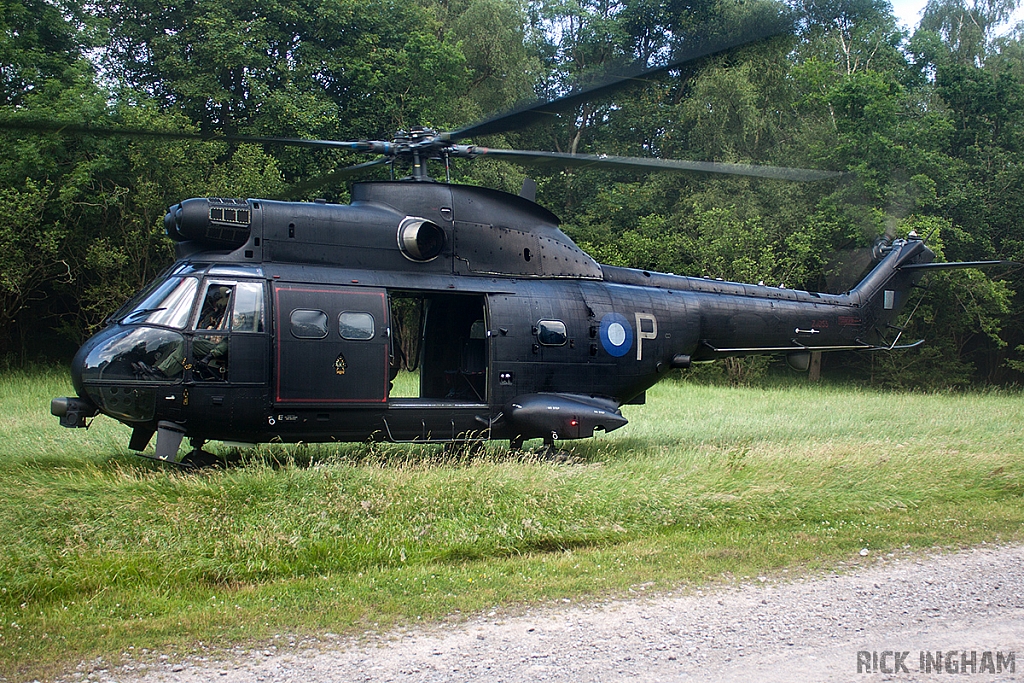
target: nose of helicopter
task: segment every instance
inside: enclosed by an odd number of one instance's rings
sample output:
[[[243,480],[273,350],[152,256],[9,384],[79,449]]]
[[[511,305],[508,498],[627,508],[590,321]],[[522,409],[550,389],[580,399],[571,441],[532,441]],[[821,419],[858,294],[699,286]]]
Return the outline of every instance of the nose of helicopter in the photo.
[[[76,397],[59,397],[51,400],[50,410],[51,414],[59,418],[62,426],[72,428],[88,426],[86,420],[97,415],[99,410],[94,399],[89,396],[83,381],[83,370],[86,358],[90,351],[110,335],[101,332],[88,340],[78,351],[75,355],[70,368],[72,383],[77,395]]]
[[[62,418],[62,425],[66,420],[66,414],[73,412],[91,412],[90,417],[98,412],[96,406],[100,405],[95,397],[91,396],[84,380],[84,373],[87,356],[99,347],[113,343],[118,335],[116,328],[107,328],[90,337],[77,351],[70,365],[71,381],[78,398],[63,397],[54,399],[51,403],[51,414]]]
[[[77,352],[71,364],[71,375],[77,398],[56,399],[51,405],[51,412],[60,418],[63,426],[86,426],[82,415],[89,411],[88,418],[100,412],[128,424],[151,423],[155,418],[158,387],[181,382],[185,343],[183,335],[177,331],[157,326],[115,324],[101,331],[88,340]]]
[[[97,402],[89,397],[87,387],[84,380],[84,373],[89,355],[99,348],[115,343],[119,336],[117,327],[108,327],[89,338],[77,351],[70,365],[70,371],[72,384],[79,397],[89,400],[95,404]]]

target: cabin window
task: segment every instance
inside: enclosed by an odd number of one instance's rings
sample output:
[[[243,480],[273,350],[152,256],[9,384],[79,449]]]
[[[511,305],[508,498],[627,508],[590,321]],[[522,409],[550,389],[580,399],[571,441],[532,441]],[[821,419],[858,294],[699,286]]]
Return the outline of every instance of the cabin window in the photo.
[[[346,311],[339,314],[339,331],[342,338],[348,340],[371,340],[374,336],[374,320],[372,314],[365,312],[354,312]]]
[[[547,346],[560,346],[565,344],[567,340],[567,331],[564,322],[553,320],[542,320],[538,322],[537,331],[538,342],[542,345]]]
[[[324,339],[328,333],[328,317],[326,313],[320,310],[300,309],[294,309],[290,315],[291,334],[297,339]]]
[[[156,287],[149,295],[144,298],[120,321],[124,324],[132,324],[145,323],[180,329],[186,326],[195,296],[198,289],[198,279],[191,277],[184,278],[170,278]]]
[[[236,287],[231,327],[234,332],[251,332],[258,333],[264,331],[264,311],[263,284],[258,282],[239,282]]]

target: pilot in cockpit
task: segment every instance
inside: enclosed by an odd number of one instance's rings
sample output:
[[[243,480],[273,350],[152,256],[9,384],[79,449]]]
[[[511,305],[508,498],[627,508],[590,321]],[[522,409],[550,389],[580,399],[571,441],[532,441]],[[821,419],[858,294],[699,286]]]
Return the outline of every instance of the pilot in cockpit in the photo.
[[[206,296],[197,329],[202,330],[227,329],[227,318],[226,313],[231,291],[230,286],[210,286]]]
[[[193,368],[195,373],[206,379],[225,379],[228,347],[228,339],[226,335],[195,335],[192,344],[192,355],[195,362]],[[222,330],[227,331],[229,324],[228,310],[231,299],[232,287],[225,285],[210,286],[205,297],[196,328],[197,331],[212,330]],[[179,345],[170,353],[152,368],[141,362],[137,364],[150,376],[155,375],[154,369],[166,377],[180,376],[185,357],[184,345]]]

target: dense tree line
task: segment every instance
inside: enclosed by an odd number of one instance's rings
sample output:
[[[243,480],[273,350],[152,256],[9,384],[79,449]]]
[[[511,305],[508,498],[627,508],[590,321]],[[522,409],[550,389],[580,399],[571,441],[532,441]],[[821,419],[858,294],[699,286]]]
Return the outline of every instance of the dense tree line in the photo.
[[[802,166],[848,172],[842,181],[803,184],[733,178],[535,170],[540,202],[562,216],[568,233],[604,263],[839,292],[857,280],[875,238],[918,232],[947,260],[1024,259],[1024,41],[1018,33],[997,33],[1019,0],[930,0],[916,31],[901,31],[886,0],[792,0],[793,32],[690,65],[528,129],[481,141],[496,146]],[[31,113],[70,123],[339,139],[386,138],[415,124],[451,129],[535,96],[556,96],[623,62],[657,63],[693,37],[767,6],[731,0],[342,0],[183,2],[172,8],[153,0],[82,4],[61,0],[0,2],[0,116]],[[362,159],[301,149],[205,142],[153,142],[89,136],[0,132],[0,354],[11,362],[64,356],[124,300],[171,261],[173,251],[160,222],[167,206],[189,196],[277,196],[296,183]],[[993,278],[972,269],[931,275],[902,338],[927,338],[928,346],[905,354],[830,356],[829,369],[903,387],[1017,382],[1024,367],[1024,275],[1011,269]],[[485,161],[456,167],[456,180],[516,191],[527,171],[504,163]],[[764,366],[754,360],[729,367],[736,377]],[[315,194],[344,202],[347,188],[320,189]]]

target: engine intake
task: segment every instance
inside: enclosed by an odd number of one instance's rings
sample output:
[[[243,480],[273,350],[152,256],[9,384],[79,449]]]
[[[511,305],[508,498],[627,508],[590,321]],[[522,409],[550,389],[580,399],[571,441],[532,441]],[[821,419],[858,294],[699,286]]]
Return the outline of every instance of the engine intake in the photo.
[[[399,225],[398,236],[398,243],[402,253],[412,260],[423,262],[429,261],[441,254],[445,245],[445,234],[443,229],[436,224],[423,218],[408,217]]]
[[[249,203],[246,199],[224,198],[192,198],[170,207],[164,219],[165,230],[170,237],[178,242],[197,241],[215,247],[234,249],[243,245],[248,241],[253,212]]]

